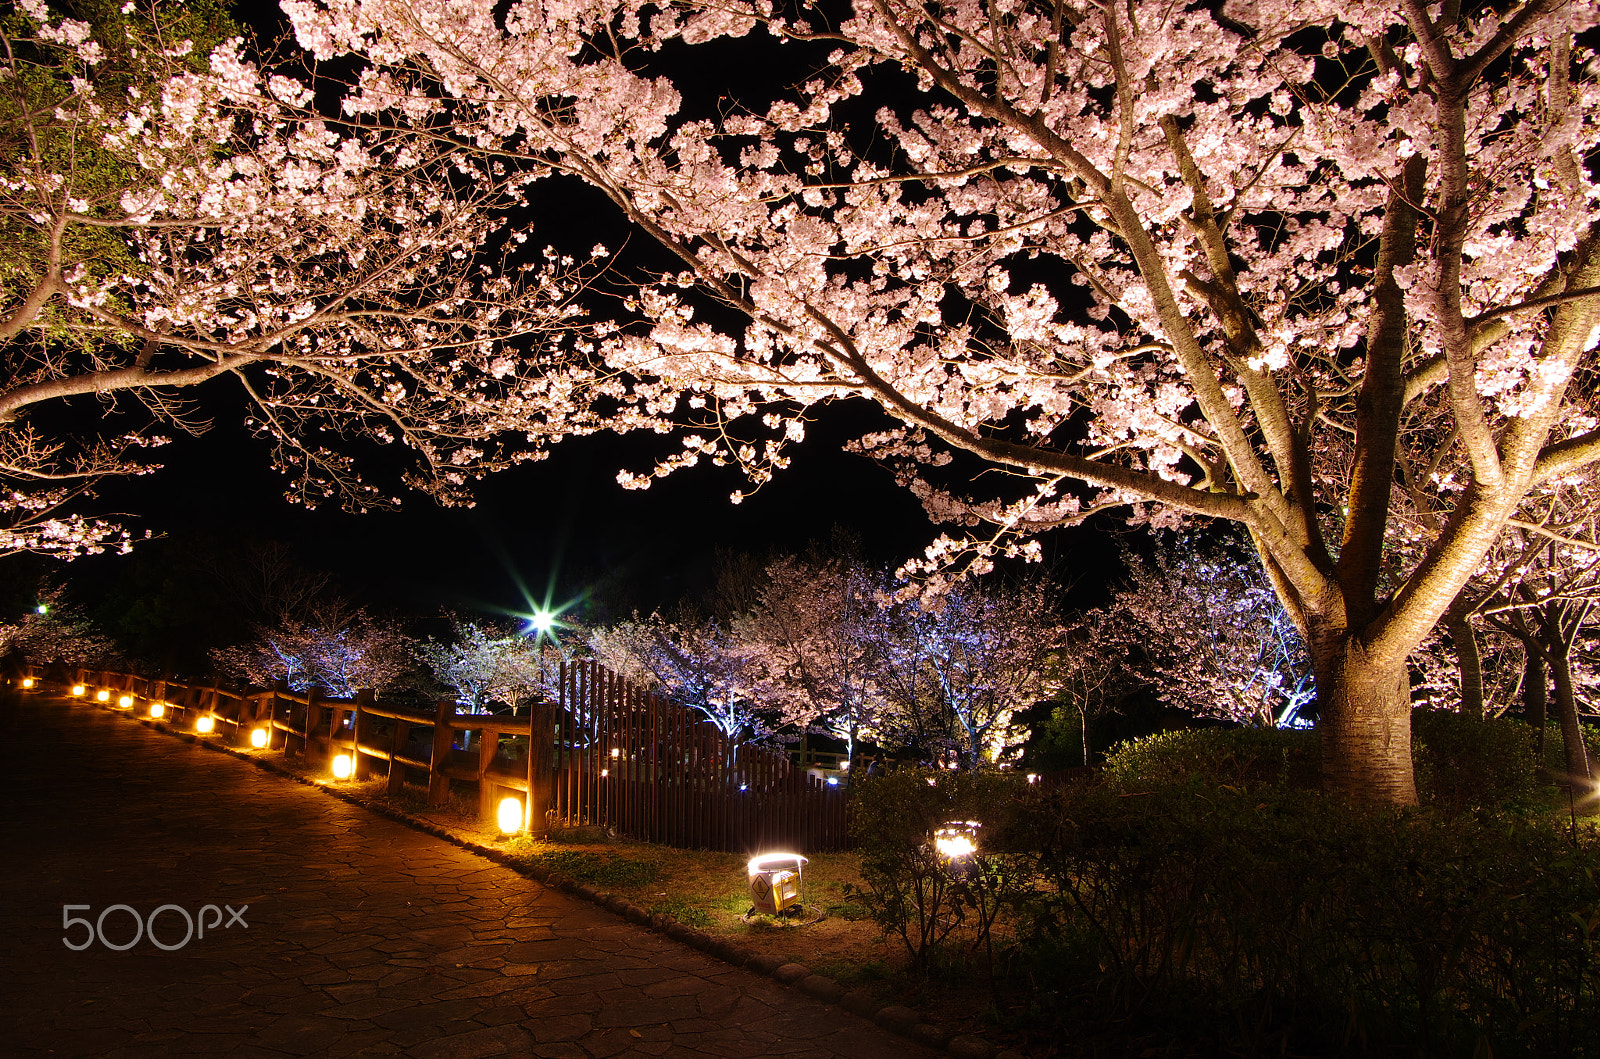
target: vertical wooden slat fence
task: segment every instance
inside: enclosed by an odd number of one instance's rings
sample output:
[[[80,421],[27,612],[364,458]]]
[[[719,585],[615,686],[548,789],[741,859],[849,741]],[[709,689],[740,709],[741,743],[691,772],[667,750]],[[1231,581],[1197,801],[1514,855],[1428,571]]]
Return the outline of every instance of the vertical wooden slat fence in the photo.
[[[592,660],[564,663],[552,769],[551,815],[562,824],[609,827],[636,838],[678,846],[744,852],[783,847],[808,852],[844,848],[848,844],[845,793],[795,768],[781,751],[741,744],[725,735],[712,722],[636,687]]]

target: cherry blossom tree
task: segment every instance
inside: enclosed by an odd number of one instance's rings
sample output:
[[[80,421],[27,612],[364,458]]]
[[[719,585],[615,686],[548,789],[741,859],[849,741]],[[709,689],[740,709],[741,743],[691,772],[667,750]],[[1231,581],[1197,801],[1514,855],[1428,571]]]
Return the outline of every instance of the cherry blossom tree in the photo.
[[[1058,616],[1054,588],[1040,577],[1013,585],[965,582],[936,597],[914,597],[895,604],[878,622],[874,682],[881,701],[869,732],[882,745],[907,747],[932,757],[950,749],[961,764],[969,768],[1005,762],[1021,745],[1027,734],[1019,716],[1022,710],[1050,694],[1046,679],[1054,649],[1065,644],[1068,631]]]
[[[1362,802],[1413,803],[1407,657],[1429,635],[1530,491],[1600,458],[1600,433],[1586,399],[1600,310],[1600,199],[1593,174],[1600,116],[1586,32],[1597,22],[1593,0],[1429,4],[1419,0],[1228,0],[1214,4],[858,0],[849,11],[760,0],[644,5],[628,0],[525,0],[506,6],[424,0],[286,0],[300,43],[319,57],[358,52],[370,62],[346,107],[357,113],[418,114],[514,165],[545,165],[585,180],[679,263],[628,299],[636,321],[597,350],[614,377],[616,428],[680,429],[685,449],[630,485],[704,459],[741,465],[757,486],[783,464],[818,404],[859,396],[887,416],[854,445],[890,464],[936,518],[995,528],[932,550],[934,565],[1030,548],[1026,535],[1113,506],[1163,526],[1194,515],[1241,523],[1308,646],[1316,678],[1326,786]],[[818,71],[800,85],[706,85],[698,48],[764,47],[752,31],[767,33],[776,59]],[[1402,476],[1434,495],[1448,518],[1401,553],[1390,501]],[[953,492],[938,474],[956,452],[1000,471]],[[549,414],[588,430],[592,405]],[[681,92],[669,74],[694,67]]]
[[[538,694],[552,695],[560,677],[560,657],[547,657],[548,648],[537,638],[528,638],[516,625],[481,623],[455,618],[452,638],[446,643],[430,640],[419,649],[419,656],[430,668],[437,682],[457,691],[458,701],[472,712],[488,712],[491,703],[502,703],[515,709]]]
[[[41,582],[34,608],[14,622],[0,623],[0,655],[19,656],[29,666],[40,667],[58,663],[75,668],[106,663],[118,656],[118,647],[115,641],[96,626],[81,609],[64,598],[65,588],[58,584]]]
[[[812,562],[790,556],[767,565],[755,606],[732,623],[733,635],[749,650],[755,678],[752,695],[767,708],[776,711],[778,723],[802,728],[815,727],[843,741],[852,767],[861,731],[873,725],[879,700],[873,683],[883,599],[889,595],[887,578],[852,557],[836,556]]]
[[[1233,553],[1224,545],[1186,540],[1156,551],[1150,561],[1130,556],[1128,579],[1098,616],[1105,649],[1114,645],[1166,703],[1200,715],[1267,727],[1293,724],[1315,697],[1315,686],[1305,643],[1257,563]]]
[[[720,621],[686,614],[671,619],[657,613],[590,630],[587,643],[592,656],[610,670],[644,688],[658,692],[678,704],[696,710],[734,742],[755,742],[770,735],[772,730],[761,704],[754,697],[755,674],[751,671],[750,652]]]
[[[355,457],[371,444],[409,450],[409,484],[446,502],[466,501],[469,476],[540,455],[542,396],[588,378],[575,366],[534,370],[543,350],[580,340],[570,318],[571,261],[548,259],[510,266],[504,258],[528,237],[504,218],[534,171],[484,164],[454,141],[417,136],[406,118],[362,125],[317,111],[308,73],[255,64],[216,6],[153,0],[91,5],[88,23],[51,11],[43,0],[22,0],[0,19],[0,453],[0,550],[76,555],[126,543],[116,527],[59,510],[104,475],[148,472],[141,449],[176,431],[207,430],[205,395],[231,380],[246,400],[248,425],[268,442],[292,498],[309,503],[336,496],[357,510],[393,504],[393,489],[365,479]]]
[[[396,621],[371,615],[364,608],[352,607],[340,601],[323,601],[301,616],[284,616],[272,627],[259,626],[255,643],[216,650],[211,655],[220,672],[254,686],[271,687],[280,680],[299,692],[314,687],[335,698],[351,698],[364,688],[381,694],[398,684],[415,666],[416,641]]]

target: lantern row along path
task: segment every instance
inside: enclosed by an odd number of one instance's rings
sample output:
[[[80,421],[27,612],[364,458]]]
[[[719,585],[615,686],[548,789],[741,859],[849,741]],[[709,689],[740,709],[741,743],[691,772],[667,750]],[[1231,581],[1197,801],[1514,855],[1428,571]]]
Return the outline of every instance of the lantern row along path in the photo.
[[[937,1054],[754,973],[733,967],[443,841],[232,757],[170,737],[103,709],[50,696],[0,694],[0,745],[5,751],[0,812],[0,1053],[113,1056],[194,1054],[228,1056],[399,1054],[421,1057],[787,1056],[910,1059]],[[135,914],[155,929],[120,951],[136,935]]]

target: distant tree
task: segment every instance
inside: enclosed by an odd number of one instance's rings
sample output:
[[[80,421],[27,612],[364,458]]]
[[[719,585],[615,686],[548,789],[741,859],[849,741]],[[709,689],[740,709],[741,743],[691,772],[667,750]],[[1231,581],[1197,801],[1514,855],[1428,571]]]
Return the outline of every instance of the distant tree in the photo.
[[[965,768],[1004,761],[1019,748],[1027,735],[1020,722],[1020,710],[1049,695],[1045,679],[1051,654],[1066,641],[1067,630],[1057,613],[1056,588],[1043,578],[1036,577],[1015,584],[959,583],[938,597],[914,597],[891,604],[876,626],[874,682],[881,701],[870,731],[884,745],[909,747],[929,757],[951,749]]]
[[[612,671],[679,704],[696,710],[732,740],[747,741],[771,735],[770,719],[754,698],[755,678],[750,662],[750,651],[720,622],[686,613],[672,620],[655,613],[591,630],[586,643],[593,656]]]
[[[0,624],[0,655],[19,656],[30,666],[39,667],[60,663],[71,668],[101,666],[117,658],[119,651],[116,642],[100,630],[79,608],[66,600],[64,586],[47,581],[41,581],[34,606],[11,622]]]
[[[260,687],[269,687],[282,679],[294,691],[317,687],[332,697],[349,698],[365,688],[382,694],[395,686],[414,669],[416,643],[395,620],[373,616],[363,608],[326,601],[310,609],[305,617],[284,617],[271,627],[258,627],[255,643],[212,651],[213,661],[221,673]]]
[[[1072,727],[1077,732],[1082,766],[1092,764],[1091,729],[1095,720],[1117,712],[1126,698],[1143,683],[1128,662],[1127,644],[1119,639],[1108,626],[1101,611],[1094,611],[1067,621],[1062,645],[1046,655],[1040,687],[1051,701],[1040,704],[1051,712],[1034,727],[1058,732]],[[1074,723],[1065,725],[1063,713],[1070,715]]]
[[[421,647],[418,654],[431,670],[436,681],[456,692],[457,701],[475,713],[487,712],[495,702],[511,707],[513,712],[535,696],[549,696],[559,680],[560,658],[537,637],[528,637],[515,625],[507,623],[484,623],[453,617],[453,635],[447,643],[430,640]]]
[[[1306,643],[1255,559],[1247,558],[1223,544],[1209,544],[1190,539],[1157,550],[1151,560],[1130,557],[1128,579],[1096,620],[1104,627],[1101,649],[1114,649],[1142,673],[1164,701],[1198,715],[1265,727],[1290,723],[1315,700],[1315,683]]]
[[[861,731],[872,726],[880,705],[874,675],[882,640],[878,632],[889,580],[850,555],[820,556],[780,559],[767,565],[759,578],[760,588],[749,610],[733,621],[732,634],[749,652],[754,697],[775,713],[780,724],[819,729],[843,741],[852,766]]]

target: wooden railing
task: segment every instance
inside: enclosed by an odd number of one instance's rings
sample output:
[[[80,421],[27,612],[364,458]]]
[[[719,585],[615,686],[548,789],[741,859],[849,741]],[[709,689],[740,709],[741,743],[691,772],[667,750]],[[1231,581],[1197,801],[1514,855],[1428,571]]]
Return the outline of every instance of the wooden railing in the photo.
[[[160,703],[166,723],[192,732],[201,717],[211,717],[216,738],[245,747],[256,731],[265,732],[267,749],[293,749],[312,762],[327,762],[340,753],[351,755],[354,780],[368,779],[379,761],[390,793],[398,794],[409,777],[427,784],[429,805],[444,804],[455,782],[475,786],[480,817],[492,820],[497,803],[510,792],[521,796],[526,829],[541,834],[550,826],[603,826],[639,839],[681,847],[756,852],[782,847],[806,853],[847,847],[846,793],[791,766],[782,752],[737,743],[698,715],[639,689],[591,660],[563,665],[560,702],[536,704],[523,716],[457,713],[454,702],[441,700],[432,712],[379,702],[367,691],[350,700],[281,689],[242,693],[216,685],[153,680],[122,673],[84,670],[66,674],[65,691],[81,683],[84,698],[114,708],[123,695],[141,715]]]

